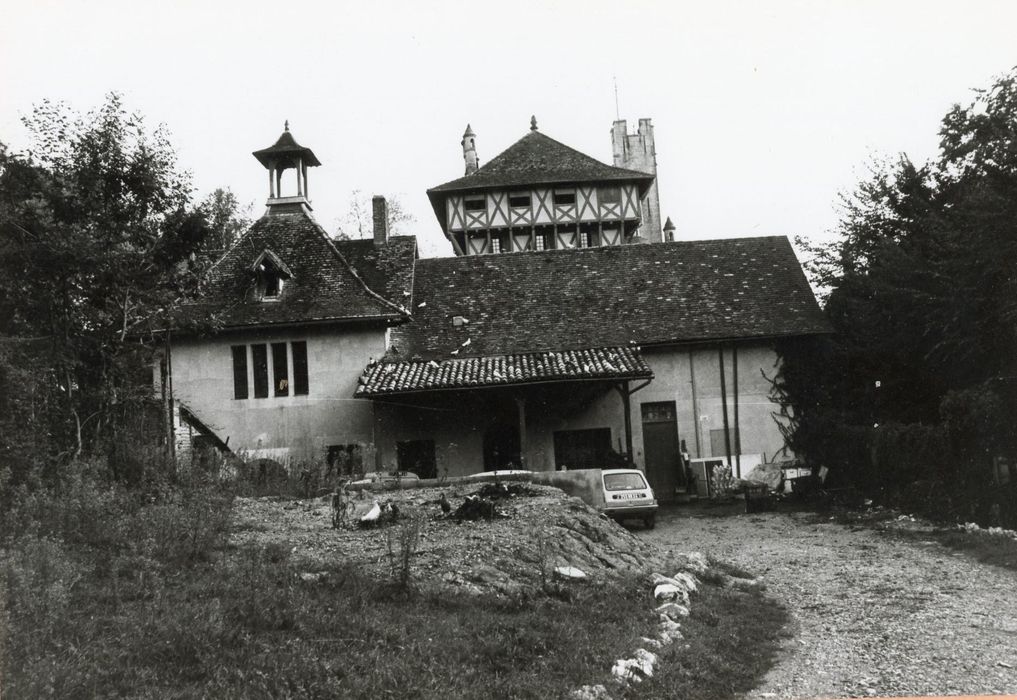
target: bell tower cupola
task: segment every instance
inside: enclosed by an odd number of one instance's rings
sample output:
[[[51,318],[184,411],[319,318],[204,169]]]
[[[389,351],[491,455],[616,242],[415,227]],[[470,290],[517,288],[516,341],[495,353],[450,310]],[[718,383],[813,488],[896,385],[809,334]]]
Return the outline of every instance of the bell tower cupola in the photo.
[[[254,157],[269,171],[269,196],[267,203],[269,215],[302,210],[307,212],[311,210],[308,195],[307,168],[321,165],[311,149],[302,146],[297,143],[289,130],[288,122],[286,120],[283,133],[272,146],[253,152]],[[294,169],[296,176],[296,189],[295,194],[282,195],[283,173],[289,169]]]

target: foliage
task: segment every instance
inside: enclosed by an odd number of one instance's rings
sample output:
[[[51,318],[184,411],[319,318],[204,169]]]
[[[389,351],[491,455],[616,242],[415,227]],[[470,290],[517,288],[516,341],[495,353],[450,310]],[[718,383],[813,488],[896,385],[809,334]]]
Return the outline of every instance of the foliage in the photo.
[[[99,108],[82,116],[62,104],[42,102],[23,120],[31,135],[31,147],[23,154],[0,149],[0,397],[0,458],[9,467],[8,480],[17,484],[35,466],[89,454],[113,454],[116,441],[144,440],[160,433],[160,409],[151,401],[153,333],[162,324],[165,312],[194,289],[208,257],[201,254],[209,246],[223,244],[243,224],[231,193],[219,191],[199,206],[194,206],[189,176],[179,168],[165,128],[149,129],[142,117],[127,110],[118,95],[110,94]]]
[[[992,454],[1017,454],[1017,434],[1003,417],[1017,412],[1017,253],[1017,72],[1015,68],[966,106],[955,105],[942,121],[939,157],[919,166],[905,156],[872,165],[872,176],[843,198],[843,212],[836,243],[808,248],[813,256],[807,266],[815,283],[825,291],[825,311],[836,334],[830,339],[785,341],[779,348],[784,363],[775,385],[793,449],[813,462],[839,466],[841,477],[874,491],[899,488],[916,481],[931,480],[959,493],[989,479]],[[856,443],[841,444],[854,430]],[[910,449],[929,458],[908,457]]]
[[[373,237],[373,204],[371,200],[363,191],[356,189],[351,192],[349,198],[349,207],[346,213],[336,224],[336,232],[333,238],[341,240],[352,240]],[[406,228],[416,223],[415,219],[412,214],[405,210],[400,200],[392,195],[387,198],[388,212],[388,227],[389,235],[401,235],[406,233]]]

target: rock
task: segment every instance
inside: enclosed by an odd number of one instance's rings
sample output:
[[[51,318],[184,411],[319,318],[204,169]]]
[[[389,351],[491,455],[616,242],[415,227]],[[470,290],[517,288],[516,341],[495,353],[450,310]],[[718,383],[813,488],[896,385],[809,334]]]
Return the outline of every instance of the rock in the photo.
[[[640,640],[643,645],[647,647],[658,649],[662,648],[664,645],[659,639],[646,637],[641,637]]]
[[[326,580],[328,576],[327,572],[303,572],[298,575],[301,580],[308,583],[318,583]]]
[[[634,658],[640,665],[639,667],[641,672],[647,677],[652,677],[653,673],[654,667],[658,659],[657,655],[640,647],[634,654]]]
[[[655,599],[662,601],[681,601],[686,605],[688,602],[688,593],[682,588],[675,584],[667,583],[662,583],[655,586],[653,593]]]
[[[688,607],[675,603],[665,603],[657,607],[657,612],[668,617],[669,618],[674,621],[678,621],[679,618],[688,617],[690,614]]]
[[[659,637],[662,643],[666,645],[678,640],[683,639],[679,624],[664,615],[658,626]]]
[[[555,576],[564,580],[579,581],[587,579],[587,574],[582,570],[572,566],[559,566],[554,569]]]
[[[680,570],[688,571],[698,576],[703,575],[709,568],[709,564],[707,558],[704,554],[697,552],[693,552],[678,555],[676,559],[676,564]]]
[[[570,693],[569,698],[573,700],[611,700],[611,697],[603,684],[587,685],[575,690]]]
[[[697,579],[691,574],[684,572],[677,572],[671,579],[675,581],[689,593],[697,592]]]

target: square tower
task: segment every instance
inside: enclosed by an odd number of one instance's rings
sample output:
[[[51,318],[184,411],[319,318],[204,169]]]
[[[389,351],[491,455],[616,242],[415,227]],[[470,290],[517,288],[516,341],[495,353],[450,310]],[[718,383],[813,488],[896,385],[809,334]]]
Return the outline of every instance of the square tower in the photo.
[[[613,165],[646,173],[654,176],[653,182],[641,200],[642,216],[641,224],[636,233],[650,242],[659,242],[664,240],[661,224],[658,190],[656,175],[657,171],[653,125],[650,118],[640,118],[638,124],[638,131],[634,134],[627,133],[627,120],[618,120],[613,123],[612,134]]]

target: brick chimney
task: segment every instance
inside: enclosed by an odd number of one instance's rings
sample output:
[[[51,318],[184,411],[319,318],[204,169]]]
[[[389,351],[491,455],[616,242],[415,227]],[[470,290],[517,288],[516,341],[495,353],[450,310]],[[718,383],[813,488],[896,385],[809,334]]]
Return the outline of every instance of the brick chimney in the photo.
[[[388,209],[387,202],[384,196],[380,195],[376,195],[372,197],[373,213],[373,232],[374,242],[376,246],[385,244],[388,240]]]

